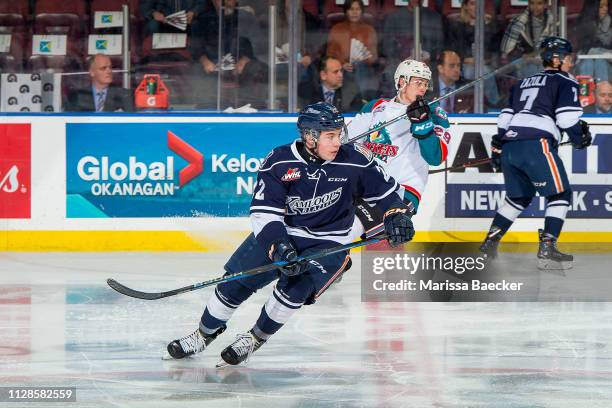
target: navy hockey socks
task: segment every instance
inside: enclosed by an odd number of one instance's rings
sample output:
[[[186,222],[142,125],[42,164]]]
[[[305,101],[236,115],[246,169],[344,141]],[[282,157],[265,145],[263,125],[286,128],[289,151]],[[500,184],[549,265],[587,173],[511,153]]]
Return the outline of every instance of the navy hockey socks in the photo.
[[[547,204],[545,214],[545,219],[544,232],[552,235],[555,237],[559,237],[570,205],[571,195],[571,191],[567,191],[554,196],[547,197]]]
[[[275,287],[275,289],[262,309],[259,317],[255,325],[252,329],[253,332],[259,339],[266,340],[280,329],[296,311],[300,309],[303,303],[296,303],[291,301],[285,296]]]
[[[234,281],[230,281],[223,284],[218,285],[214,293],[209,299],[200,321],[199,328],[205,334],[209,335],[214,333],[230,319],[234,312],[244,301],[250,297],[253,292],[252,290]]]
[[[530,203],[532,198],[512,198],[506,197],[503,203],[498,210],[492,222],[492,226],[497,226],[501,231],[501,235],[505,234],[511,226],[515,220]]]

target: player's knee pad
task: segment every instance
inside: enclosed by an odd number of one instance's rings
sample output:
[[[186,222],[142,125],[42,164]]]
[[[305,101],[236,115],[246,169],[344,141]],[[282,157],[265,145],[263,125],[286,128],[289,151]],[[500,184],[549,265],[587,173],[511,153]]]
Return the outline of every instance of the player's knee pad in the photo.
[[[513,205],[514,203],[514,206],[523,210],[528,207],[531,202],[533,198],[534,197],[507,197],[506,200],[509,204]]]
[[[571,190],[569,189],[561,193],[554,195],[546,197],[547,202],[546,207],[545,213],[545,217],[554,217],[563,220],[566,218],[567,212],[571,204],[572,194]]]
[[[506,197],[504,202],[499,209],[498,212],[501,216],[513,222],[530,203],[533,197]]]
[[[546,197],[547,203],[547,205],[550,205],[554,203],[561,205],[567,205],[567,206],[571,205],[572,199],[572,191],[571,189],[567,189],[561,193],[549,196]]]
[[[223,303],[230,307],[237,307],[251,296],[255,291],[254,289],[246,286],[237,281],[230,281],[219,284],[216,289],[215,294],[219,299]]]

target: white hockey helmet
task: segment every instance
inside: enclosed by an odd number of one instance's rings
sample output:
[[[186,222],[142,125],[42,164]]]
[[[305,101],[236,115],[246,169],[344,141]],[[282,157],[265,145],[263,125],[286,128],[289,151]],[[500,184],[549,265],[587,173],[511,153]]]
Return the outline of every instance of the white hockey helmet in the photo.
[[[396,90],[399,90],[399,82],[400,78],[404,78],[406,82],[409,82],[411,77],[416,77],[423,78],[430,81],[432,76],[431,71],[425,63],[418,61],[410,59],[406,59],[399,64],[395,72],[394,77],[394,82]]]

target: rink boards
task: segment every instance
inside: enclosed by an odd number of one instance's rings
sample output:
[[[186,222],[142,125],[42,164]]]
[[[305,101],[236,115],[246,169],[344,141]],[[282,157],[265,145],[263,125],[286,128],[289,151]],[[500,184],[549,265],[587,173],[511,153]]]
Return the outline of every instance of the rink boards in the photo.
[[[229,250],[249,231],[248,206],[254,189],[258,166],[273,146],[291,142],[296,135],[295,115],[141,115],[61,116],[51,115],[3,115],[0,123],[0,250]],[[431,175],[415,223],[418,241],[479,241],[498,205],[503,199],[503,178],[486,164],[469,170]],[[559,150],[574,189],[574,202],[561,239],[572,242],[612,242],[612,117],[588,117],[595,143],[585,151],[577,151],[566,145]],[[451,115],[451,140],[447,166],[488,157],[491,136],[496,133],[495,116]],[[517,220],[507,240],[520,242],[536,241],[536,229],[542,225],[543,200],[536,198],[523,217]]]

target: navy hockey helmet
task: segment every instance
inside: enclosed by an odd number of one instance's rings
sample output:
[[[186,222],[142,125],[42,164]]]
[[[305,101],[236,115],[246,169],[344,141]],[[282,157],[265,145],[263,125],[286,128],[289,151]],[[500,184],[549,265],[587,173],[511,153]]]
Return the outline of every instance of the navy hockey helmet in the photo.
[[[551,36],[543,39],[540,45],[540,55],[545,66],[546,65],[552,65],[553,58],[557,57],[561,60],[563,60],[565,56],[571,54],[573,51],[571,43],[567,39],[560,37],[555,36]]]
[[[341,112],[334,106],[325,102],[319,102],[305,106],[299,114],[297,124],[300,134],[303,139],[307,136],[310,136],[317,141],[322,131],[331,130],[344,129],[343,135],[346,135],[344,118]]]

